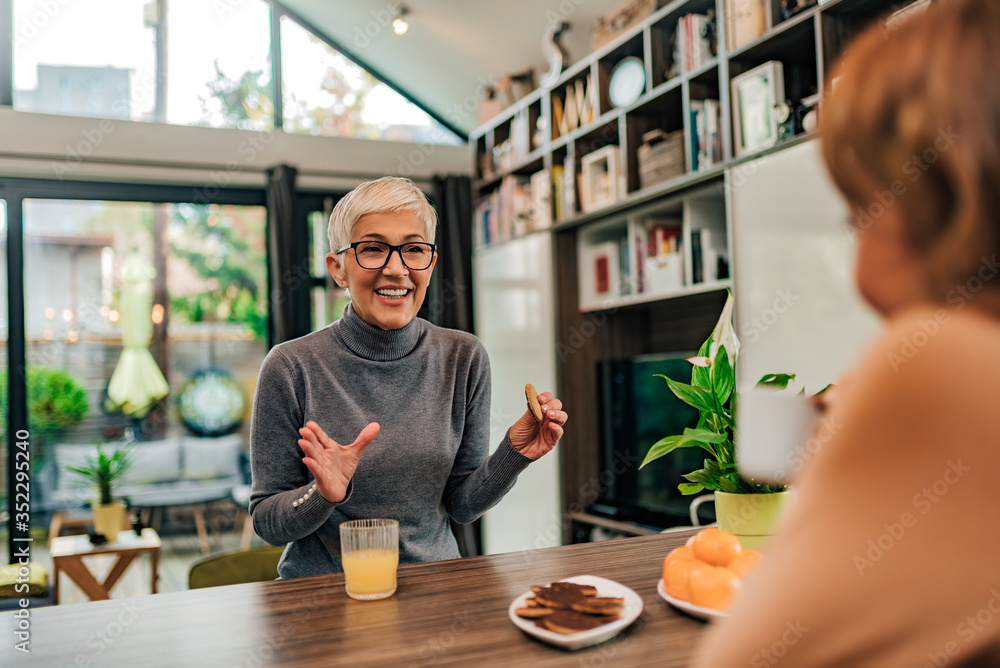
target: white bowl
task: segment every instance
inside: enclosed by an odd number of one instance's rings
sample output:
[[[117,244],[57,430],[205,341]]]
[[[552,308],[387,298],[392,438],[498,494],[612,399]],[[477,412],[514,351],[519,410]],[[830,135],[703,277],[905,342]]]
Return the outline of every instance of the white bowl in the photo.
[[[697,618],[704,620],[709,620],[713,618],[718,618],[727,617],[728,613],[718,610],[695,605],[689,602],[678,599],[668,594],[665,588],[664,582],[661,577],[658,583],[657,592],[662,598],[675,607]]]

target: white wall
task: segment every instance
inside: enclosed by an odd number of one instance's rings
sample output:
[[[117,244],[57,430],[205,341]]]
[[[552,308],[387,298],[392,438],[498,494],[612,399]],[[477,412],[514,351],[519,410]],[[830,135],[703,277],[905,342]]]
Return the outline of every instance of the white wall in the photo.
[[[526,383],[532,383],[540,393],[548,390],[558,394],[556,383],[553,276],[551,236],[545,232],[507,242],[477,253],[474,259],[475,311],[476,332],[490,356],[492,375],[491,445],[494,450],[509,428],[526,410],[524,390]],[[559,464],[559,445],[555,450],[526,468],[510,493],[483,517],[483,547],[486,554],[554,546],[561,543]]]
[[[361,181],[390,174],[410,177],[419,182],[438,174],[468,174],[470,170],[469,149],[464,146],[445,146],[286,134],[282,132],[258,132],[31,113],[0,106],[0,176],[175,184],[215,187],[227,185],[260,186],[265,183],[264,170],[277,164],[290,164],[299,170],[298,185],[303,188],[350,188]]]
[[[797,385],[817,392],[851,366],[881,326],[879,319],[857,294],[854,282],[854,244],[847,225],[848,211],[825,171],[816,139],[727,170],[734,238],[736,317],[737,331],[742,345],[738,362],[741,385],[753,384],[766,373],[797,373]]]

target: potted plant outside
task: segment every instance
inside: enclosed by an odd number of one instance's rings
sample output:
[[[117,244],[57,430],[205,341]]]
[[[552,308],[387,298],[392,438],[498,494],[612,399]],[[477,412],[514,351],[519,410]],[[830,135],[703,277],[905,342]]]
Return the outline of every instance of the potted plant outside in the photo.
[[[680,448],[699,447],[707,453],[702,468],[682,476],[688,481],[678,486],[683,495],[694,495],[706,490],[714,493],[717,519],[720,528],[738,536],[745,548],[759,549],[766,543],[775,524],[791,505],[791,491],[784,486],[754,481],[741,475],[736,466],[735,440],[735,416],[738,400],[735,384],[735,365],[739,344],[732,325],[733,298],[730,292],[716,327],[701,347],[697,356],[688,359],[692,364],[691,384],[682,383],[661,375],[678,398],[699,411],[699,419],[696,428],[686,428],[681,434],[669,435],[652,446],[641,463],[641,467]],[[792,374],[768,374],[757,384],[783,390],[796,377]]]
[[[75,473],[85,478],[95,486],[97,495],[90,501],[94,517],[94,533],[104,535],[108,542],[114,542],[124,523],[126,507],[123,500],[113,498],[113,488],[126,472],[131,464],[132,452],[131,445],[116,450],[110,455],[104,452],[98,443],[96,456],[87,457],[84,465],[67,467],[68,471]]]

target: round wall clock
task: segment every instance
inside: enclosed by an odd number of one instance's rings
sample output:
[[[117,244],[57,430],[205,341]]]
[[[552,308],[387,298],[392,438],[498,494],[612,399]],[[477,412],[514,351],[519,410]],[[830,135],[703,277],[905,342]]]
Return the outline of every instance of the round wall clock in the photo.
[[[644,91],[646,77],[644,63],[639,57],[626,57],[615,66],[610,76],[609,91],[609,97],[613,105],[620,108],[629,106],[637,101]]]
[[[195,372],[185,385],[178,399],[178,405],[180,416],[185,425],[198,435],[210,437],[225,434],[238,427],[242,420],[244,411],[244,399],[242,389],[237,379],[227,371],[213,367]]]

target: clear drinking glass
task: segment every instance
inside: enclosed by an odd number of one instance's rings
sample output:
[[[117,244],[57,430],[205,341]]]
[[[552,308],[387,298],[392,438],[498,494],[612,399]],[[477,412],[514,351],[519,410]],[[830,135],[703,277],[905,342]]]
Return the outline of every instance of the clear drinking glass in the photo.
[[[375,600],[389,597],[395,592],[399,550],[398,521],[386,519],[364,519],[345,522],[340,525],[341,558],[345,576],[346,591],[350,597],[360,600]]]

